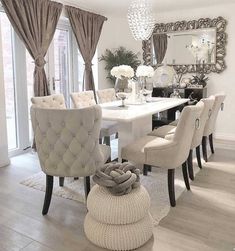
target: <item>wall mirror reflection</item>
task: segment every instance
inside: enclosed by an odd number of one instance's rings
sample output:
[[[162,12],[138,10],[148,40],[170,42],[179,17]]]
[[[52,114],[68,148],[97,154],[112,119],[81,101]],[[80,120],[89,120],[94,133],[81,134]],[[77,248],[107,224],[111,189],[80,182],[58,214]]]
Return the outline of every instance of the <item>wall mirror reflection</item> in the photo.
[[[170,32],[158,34],[156,33],[152,35],[152,65],[160,64],[163,62],[173,65],[202,64],[202,63],[209,64],[216,64],[216,28],[206,28],[208,29],[190,30],[188,31]]]
[[[192,73],[200,71],[207,73],[213,72],[220,73],[227,67],[225,61],[227,37],[226,31],[227,21],[222,17],[218,17],[213,19],[207,18],[202,18],[198,20],[184,21],[178,21],[174,23],[156,23],[153,33],[150,39],[143,42],[143,58],[146,65],[151,65],[156,67],[164,63],[173,66],[177,73]]]

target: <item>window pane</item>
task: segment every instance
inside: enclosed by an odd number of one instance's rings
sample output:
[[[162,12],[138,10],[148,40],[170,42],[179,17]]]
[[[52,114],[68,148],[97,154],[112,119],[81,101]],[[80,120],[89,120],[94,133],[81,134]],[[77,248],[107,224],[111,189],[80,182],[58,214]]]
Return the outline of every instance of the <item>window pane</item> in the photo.
[[[34,96],[33,83],[33,76],[35,65],[33,60],[31,56],[26,49],[26,57],[27,75],[27,87],[28,105],[29,123],[29,136],[30,142],[32,142],[33,136],[31,120],[30,113],[31,102],[31,98]]]
[[[69,93],[68,86],[69,88],[68,79],[69,74],[68,63],[68,30],[56,29],[55,35],[54,38],[54,58],[55,72],[54,87],[55,93],[60,93],[64,94],[65,99],[68,98],[68,91]]]
[[[77,75],[78,82],[78,86],[79,86],[78,90],[81,91],[83,90],[83,78],[85,67],[83,58],[78,48],[77,52],[78,68],[78,77]],[[94,80],[95,88],[98,89],[98,61],[97,50],[92,60],[92,67]]]
[[[79,50],[79,49],[77,50],[78,54],[78,74],[77,78],[78,76],[78,81],[79,91],[82,91],[83,89],[83,78],[85,67],[83,58]]]
[[[7,130],[8,132],[8,148],[10,149],[14,149],[18,147],[17,136],[16,113],[15,91],[14,74],[13,52],[12,45],[13,45],[12,40],[12,29],[9,21],[5,13],[1,12],[0,13],[1,26],[2,36],[2,44],[4,72],[5,95],[6,105]]]

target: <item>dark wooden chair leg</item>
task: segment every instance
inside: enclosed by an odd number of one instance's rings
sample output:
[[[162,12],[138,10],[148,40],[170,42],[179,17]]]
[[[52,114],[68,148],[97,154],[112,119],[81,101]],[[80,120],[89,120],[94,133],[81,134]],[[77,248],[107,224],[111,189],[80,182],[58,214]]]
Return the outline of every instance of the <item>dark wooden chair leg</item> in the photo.
[[[146,176],[148,175],[149,165],[144,164],[143,169],[143,175]]]
[[[118,139],[118,131],[115,135],[115,139]]]
[[[188,177],[187,166],[187,162],[184,162],[182,165],[182,169],[184,180],[187,190],[190,190],[190,186]]]
[[[198,166],[201,170],[202,168],[201,158],[200,149],[200,145],[196,147],[196,154]]]
[[[209,141],[210,147],[212,154],[214,154],[214,150],[213,141],[213,134],[210,134],[209,137]]]
[[[110,136],[105,136],[104,139],[104,144],[105,144],[109,146],[110,146]]]
[[[102,144],[102,138],[99,138],[99,144]]]
[[[59,186],[62,187],[64,186],[64,177],[59,177]]]
[[[86,176],[85,178],[84,176],[84,184],[85,196],[86,200],[90,191],[90,176]]]
[[[78,180],[80,178],[78,177],[74,177],[74,180]]]
[[[194,151],[190,150],[189,155],[187,161],[188,166],[188,170],[189,176],[191,180],[194,180],[194,176],[193,165],[193,152]]]
[[[205,136],[203,136],[202,141],[202,146],[203,158],[205,161],[206,163],[208,161],[207,154],[207,137]]]
[[[148,167],[148,171],[151,172],[152,172],[152,166],[150,164]]]
[[[121,163],[122,162],[123,163],[128,161],[126,159],[122,159]]]
[[[42,213],[42,215],[46,215],[48,212],[51,200],[53,188],[53,176],[46,175],[46,190],[45,195],[43,208]]]
[[[175,192],[174,177],[175,169],[168,169],[168,190],[170,202],[170,205],[173,207],[177,206],[176,205],[175,196]]]

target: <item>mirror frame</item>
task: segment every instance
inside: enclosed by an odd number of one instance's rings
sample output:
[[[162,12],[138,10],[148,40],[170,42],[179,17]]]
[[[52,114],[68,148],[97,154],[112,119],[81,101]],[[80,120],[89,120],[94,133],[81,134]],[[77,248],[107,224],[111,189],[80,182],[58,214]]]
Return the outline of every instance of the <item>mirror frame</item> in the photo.
[[[209,28],[216,28],[216,64],[195,65],[197,64],[181,65],[172,65],[176,71],[178,73],[182,74],[199,72],[208,74],[212,72],[219,73],[223,72],[226,68],[225,58],[226,54],[227,34],[226,32],[227,20],[220,16],[214,19],[206,18],[200,18],[199,20],[183,21],[178,21],[174,23],[173,22],[169,23],[156,23],[154,29],[153,34],[160,33],[174,32],[200,29]],[[149,39],[142,42],[143,55],[144,65],[152,65],[152,43],[151,45],[152,35]],[[153,66],[156,67],[157,65]]]

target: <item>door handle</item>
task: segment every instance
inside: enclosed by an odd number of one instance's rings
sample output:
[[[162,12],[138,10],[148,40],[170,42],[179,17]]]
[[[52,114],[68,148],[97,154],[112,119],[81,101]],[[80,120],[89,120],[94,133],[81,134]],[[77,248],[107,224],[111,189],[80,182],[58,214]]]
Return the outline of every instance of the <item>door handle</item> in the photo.
[[[53,76],[52,81],[52,88],[54,92],[55,90],[55,82],[60,82],[62,80],[58,79],[55,79]]]

